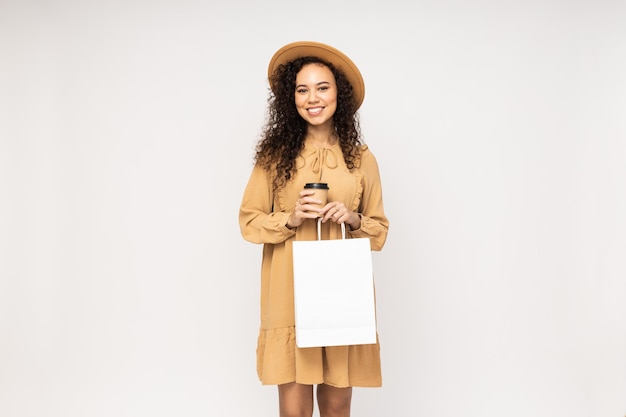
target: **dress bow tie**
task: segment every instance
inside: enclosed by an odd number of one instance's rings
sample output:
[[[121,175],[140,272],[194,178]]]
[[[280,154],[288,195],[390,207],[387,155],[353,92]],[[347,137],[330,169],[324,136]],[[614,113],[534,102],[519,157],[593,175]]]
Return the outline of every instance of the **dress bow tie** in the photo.
[[[314,151],[313,160],[311,164],[312,170],[315,174],[320,174],[324,166],[328,168],[333,169],[338,166],[337,157],[331,149],[325,148],[321,148]]]

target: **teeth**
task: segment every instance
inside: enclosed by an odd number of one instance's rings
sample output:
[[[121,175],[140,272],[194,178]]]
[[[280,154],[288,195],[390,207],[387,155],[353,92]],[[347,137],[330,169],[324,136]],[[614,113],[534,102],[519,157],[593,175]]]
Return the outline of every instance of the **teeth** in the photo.
[[[322,109],[323,108],[317,107],[319,108],[312,108],[308,109],[309,113],[316,114],[320,113]]]

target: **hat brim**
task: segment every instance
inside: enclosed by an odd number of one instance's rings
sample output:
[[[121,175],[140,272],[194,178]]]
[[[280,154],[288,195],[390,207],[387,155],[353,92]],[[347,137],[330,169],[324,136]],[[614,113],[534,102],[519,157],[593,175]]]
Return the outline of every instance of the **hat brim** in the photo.
[[[360,107],[364,99],[365,89],[363,78],[358,68],[350,58],[340,51],[333,47],[322,43],[307,41],[300,41],[285,45],[276,52],[270,61],[268,69],[268,78],[270,81],[270,87],[273,89],[271,78],[279,65],[285,64],[298,58],[310,56],[317,57],[329,62],[344,73],[353,88],[353,99],[357,110]]]

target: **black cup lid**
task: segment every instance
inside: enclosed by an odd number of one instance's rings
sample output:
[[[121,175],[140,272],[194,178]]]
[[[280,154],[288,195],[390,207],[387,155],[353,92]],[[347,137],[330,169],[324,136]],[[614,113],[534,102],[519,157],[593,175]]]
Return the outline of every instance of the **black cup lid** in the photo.
[[[328,190],[329,188],[327,183],[306,183],[304,187],[306,189],[324,189]]]

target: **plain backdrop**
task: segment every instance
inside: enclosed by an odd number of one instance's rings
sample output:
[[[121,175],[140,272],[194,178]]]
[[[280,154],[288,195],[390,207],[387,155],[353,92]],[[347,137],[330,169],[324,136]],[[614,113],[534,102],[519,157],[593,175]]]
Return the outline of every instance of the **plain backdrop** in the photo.
[[[390,232],[384,251],[374,253],[384,388],[354,390],[353,416],[500,417],[622,417],[626,414],[626,11],[624,1],[346,1],[52,0],[0,0],[0,415],[4,417],[278,416],[276,388],[260,386],[255,373],[261,247],[242,240],[238,225],[238,208],[265,115],[267,95],[267,63],[276,49],[295,40],[328,42],[347,53],[359,66],[366,81],[366,97],[360,113],[364,138],[379,161]]]

